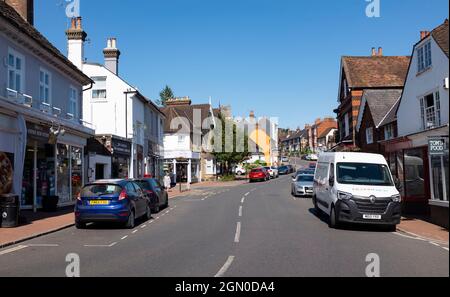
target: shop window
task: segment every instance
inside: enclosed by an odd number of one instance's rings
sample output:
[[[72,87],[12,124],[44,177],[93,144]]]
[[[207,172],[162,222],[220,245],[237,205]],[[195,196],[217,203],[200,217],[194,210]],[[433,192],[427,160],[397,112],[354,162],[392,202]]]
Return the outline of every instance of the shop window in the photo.
[[[64,144],[57,144],[57,187],[59,199],[59,203],[66,203],[72,201],[70,189],[70,179],[71,181],[70,172],[70,161],[69,157],[70,147]]]
[[[83,179],[82,181],[82,148],[75,147],[71,147],[71,165],[72,171],[71,169],[72,196],[72,200],[74,200],[81,191]]]
[[[449,187],[449,162],[448,143],[448,139],[446,143],[447,149],[443,156],[431,156],[431,166],[432,184],[434,196],[433,200],[448,201]]]

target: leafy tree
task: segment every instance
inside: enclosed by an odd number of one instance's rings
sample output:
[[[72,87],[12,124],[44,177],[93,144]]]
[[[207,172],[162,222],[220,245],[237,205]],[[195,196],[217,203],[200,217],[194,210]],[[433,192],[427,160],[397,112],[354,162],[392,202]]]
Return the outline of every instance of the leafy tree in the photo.
[[[166,104],[167,100],[172,99],[174,98],[174,94],[172,90],[169,86],[165,85],[167,86],[160,92],[160,96],[159,105],[166,106]]]
[[[244,152],[236,152],[237,142],[237,127],[236,123],[226,119],[222,114],[219,114],[219,118],[221,122],[222,131],[217,131],[221,133],[222,141],[222,149],[220,153],[215,151],[212,153],[215,157],[218,163],[220,163],[222,167],[221,173],[226,175],[231,173],[232,167],[233,165],[238,164],[245,160],[250,155],[248,151],[248,136],[246,132],[244,134]],[[226,127],[229,127],[231,124],[233,128],[233,141],[232,152],[228,152],[226,149],[226,138],[228,138],[226,135]]]

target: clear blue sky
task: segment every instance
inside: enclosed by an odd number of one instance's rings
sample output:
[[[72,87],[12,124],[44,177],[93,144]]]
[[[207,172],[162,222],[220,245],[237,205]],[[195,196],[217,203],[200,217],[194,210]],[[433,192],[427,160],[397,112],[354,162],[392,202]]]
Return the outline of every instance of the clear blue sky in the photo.
[[[103,62],[102,49],[106,46],[106,37],[117,37],[121,52],[120,75],[137,87],[149,98],[158,99],[159,91],[167,84],[172,87],[177,96],[190,96],[195,103],[205,103],[211,95],[214,103],[231,104],[235,115],[246,116],[253,109],[258,116],[279,116],[281,126],[295,128],[323,116],[334,115],[333,110],[337,105],[337,96],[340,56],[345,55],[369,55],[372,47],[383,46],[385,55],[410,55],[413,45],[418,39],[420,30],[431,30],[448,18],[449,0],[381,0],[381,18],[371,19],[366,17],[365,10],[368,3],[362,0],[170,0],[81,0],[81,12],[90,43],[86,45],[86,58],[90,61]],[[36,27],[65,54],[67,50],[64,32],[68,25],[63,0],[36,1]]]

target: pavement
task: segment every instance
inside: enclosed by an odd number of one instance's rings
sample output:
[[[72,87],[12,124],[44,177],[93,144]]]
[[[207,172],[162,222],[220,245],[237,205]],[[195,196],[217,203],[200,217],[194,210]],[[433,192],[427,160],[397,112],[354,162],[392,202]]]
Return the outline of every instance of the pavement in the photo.
[[[94,276],[227,277],[352,276],[365,277],[368,255],[377,255],[380,260],[381,276],[449,277],[449,257],[448,244],[425,240],[419,237],[401,232],[390,232],[376,226],[349,226],[341,230],[330,229],[325,218],[314,213],[311,199],[290,196],[290,177],[286,176],[264,183],[250,184],[246,183],[230,187],[214,187],[205,189],[202,193],[188,194],[171,199],[169,208],[163,210],[148,221],[140,221],[134,230],[129,230],[113,225],[90,225],[86,230],[78,230],[73,227],[20,243],[0,250],[0,276],[65,276],[67,263],[66,258],[69,254],[78,256],[80,260],[80,274],[84,277]]]

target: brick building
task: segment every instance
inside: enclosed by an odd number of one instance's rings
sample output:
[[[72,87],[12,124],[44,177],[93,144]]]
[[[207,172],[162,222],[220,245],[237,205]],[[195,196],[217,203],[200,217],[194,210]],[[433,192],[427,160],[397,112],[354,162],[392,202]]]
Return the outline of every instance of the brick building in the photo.
[[[353,148],[357,147],[357,140],[356,127],[362,98],[365,90],[386,89],[402,90],[408,69],[410,56],[384,56],[382,48],[377,51],[373,47],[371,56],[345,56],[341,58],[340,81],[338,99],[339,105],[335,112],[337,114],[338,126],[338,137],[336,150],[343,150],[346,148]]]

